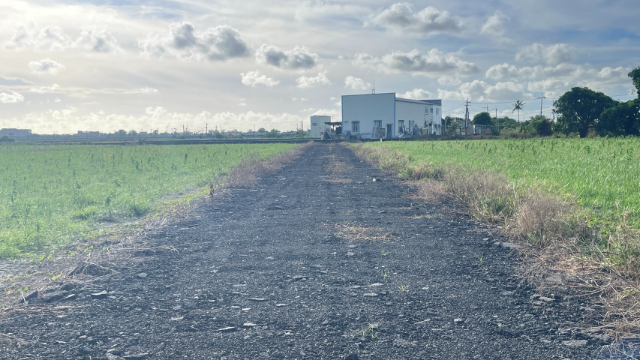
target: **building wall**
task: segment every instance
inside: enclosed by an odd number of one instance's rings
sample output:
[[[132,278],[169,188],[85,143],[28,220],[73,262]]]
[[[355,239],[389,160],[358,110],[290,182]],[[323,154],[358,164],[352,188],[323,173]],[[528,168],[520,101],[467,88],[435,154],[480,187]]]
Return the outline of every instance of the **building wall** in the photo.
[[[374,121],[380,120],[383,128],[387,130],[387,125],[391,125],[392,132],[392,136],[396,137],[397,125],[395,121],[395,93],[388,93],[386,94],[342,95],[342,120],[343,126],[342,131],[344,135],[349,131],[355,136],[359,136],[363,138],[370,138],[374,127]],[[354,122],[358,122],[358,131],[353,131]]]
[[[431,135],[432,134],[441,135],[442,128],[441,111],[441,106],[431,104],[421,103],[417,101],[408,101],[404,99],[398,99],[396,107],[396,121],[398,125],[398,134],[403,120],[405,128],[409,128],[410,124],[410,121],[414,121],[415,126],[421,129],[427,129]]]
[[[314,138],[320,138],[320,133],[325,131],[329,127],[325,125],[325,122],[330,122],[332,117],[328,116],[311,116],[310,121],[310,136]]]
[[[400,128],[403,123],[405,128],[409,131],[414,130],[409,128],[411,123],[413,122],[414,126],[418,126],[420,128],[424,128],[425,118],[425,114],[432,105],[428,105],[398,100],[396,104],[396,121],[397,125],[396,132],[398,134],[402,133]]]

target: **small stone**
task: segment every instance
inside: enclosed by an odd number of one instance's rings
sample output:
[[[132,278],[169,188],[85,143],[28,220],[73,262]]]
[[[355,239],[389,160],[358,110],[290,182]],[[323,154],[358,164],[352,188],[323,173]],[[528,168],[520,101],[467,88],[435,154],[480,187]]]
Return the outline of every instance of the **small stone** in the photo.
[[[234,327],[223,327],[225,328],[221,328],[216,331],[220,332],[231,332],[236,331],[236,328]]]
[[[307,277],[306,277],[302,275],[295,275],[297,276],[293,276],[293,280],[295,281],[306,280]]]
[[[499,294],[502,296],[509,296],[513,294],[513,292],[511,291],[503,291]]]
[[[185,318],[183,316],[179,316],[177,317],[171,317],[170,320],[173,321],[179,321]]]
[[[150,354],[148,353],[142,353],[138,354],[135,354],[122,356],[125,358],[123,359],[137,360],[141,360],[145,358]]]
[[[374,283],[369,285],[371,287],[377,287],[385,285],[381,283]]]
[[[421,290],[429,290],[429,286],[424,286],[426,287],[422,287]]]
[[[108,293],[106,290],[103,290],[103,291],[96,293],[92,293],[91,296],[94,299],[103,299],[107,297]]]
[[[182,307],[181,305],[177,305],[171,308],[174,310],[176,310],[176,311],[181,309]]]
[[[122,357],[109,353],[107,353],[106,356],[107,360],[119,360],[123,359]]]
[[[538,298],[541,300],[547,302],[553,302],[555,299],[547,297],[542,296]]]
[[[376,297],[379,295],[375,293],[366,293],[364,294],[363,295],[363,296],[368,297]]]
[[[288,305],[286,304],[280,303],[275,305],[277,307],[283,307]]]
[[[456,324],[463,321],[464,320],[460,318],[456,318],[455,320],[454,318],[454,323],[456,323]]]
[[[247,322],[242,325],[244,327],[255,327],[256,325],[255,323]]]
[[[268,300],[265,298],[249,298],[248,300],[256,302],[263,302]]]
[[[562,283],[562,277],[559,275],[552,275],[554,276],[550,276],[545,279],[546,282],[553,283],[557,284]]]
[[[138,274],[137,273],[137,277],[141,278],[145,278],[149,275],[148,274],[143,272]]]
[[[247,311],[251,310],[251,308],[242,308],[241,310],[246,312]]]
[[[274,257],[270,256],[269,256],[264,259],[268,260],[274,260]]]
[[[65,341],[57,340],[56,339],[56,343],[61,344],[66,344],[66,342]]]
[[[356,245],[355,245],[351,244],[353,245],[349,245],[346,247],[351,248],[355,248],[358,246]]]
[[[586,346],[588,342],[587,340],[569,340],[567,341],[563,341],[563,345],[570,347],[579,347]]]
[[[356,254],[352,252],[347,252],[346,255],[349,256],[353,256]]]

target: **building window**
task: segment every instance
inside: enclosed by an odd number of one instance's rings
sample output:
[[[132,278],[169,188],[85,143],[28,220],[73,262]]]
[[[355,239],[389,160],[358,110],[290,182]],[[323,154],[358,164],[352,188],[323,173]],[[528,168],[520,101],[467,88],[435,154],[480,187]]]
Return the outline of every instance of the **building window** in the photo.
[[[425,114],[429,114],[429,108],[425,108]]]
[[[436,116],[439,112],[439,110],[437,107],[436,110]]]
[[[375,120],[374,123],[374,127],[377,128],[382,128],[382,120]]]
[[[355,133],[359,133],[359,121],[353,121],[352,124],[352,132]]]
[[[433,114],[433,108],[431,108],[430,111],[431,114]]]

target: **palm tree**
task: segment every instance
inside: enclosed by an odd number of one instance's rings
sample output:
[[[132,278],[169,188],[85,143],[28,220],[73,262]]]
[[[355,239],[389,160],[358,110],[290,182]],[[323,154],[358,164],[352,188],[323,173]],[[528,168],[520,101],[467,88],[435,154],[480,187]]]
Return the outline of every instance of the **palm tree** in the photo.
[[[519,120],[519,111],[523,109],[524,103],[524,102],[520,100],[516,100],[513,105],[514,105],[514,109],[512,112],[518,111],[518,122]]]

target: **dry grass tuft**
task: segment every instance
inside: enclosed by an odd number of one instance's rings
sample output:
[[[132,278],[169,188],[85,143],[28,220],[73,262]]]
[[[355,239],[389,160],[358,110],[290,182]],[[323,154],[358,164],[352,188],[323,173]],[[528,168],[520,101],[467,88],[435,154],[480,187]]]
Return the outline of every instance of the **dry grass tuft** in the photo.
[[[389,241],[392,236],[388,233],[384,232],[382,228],[374,228],[366,227],[350,222],[345,223],[340,223],[335,225],[336,233],[334,235],[350,242],[359,241]]]
[[[565,240],[570,234],[570,226],[567,220],[567,213],[571,210],[568,205],[557,199],[549,196],[541,195],[529,197],[517,205],[517,209],[511,221],[512,225],[511,228],[513,234],[535,245],[546,246],[552,242]]]

